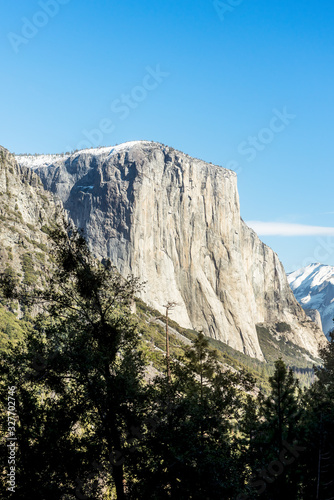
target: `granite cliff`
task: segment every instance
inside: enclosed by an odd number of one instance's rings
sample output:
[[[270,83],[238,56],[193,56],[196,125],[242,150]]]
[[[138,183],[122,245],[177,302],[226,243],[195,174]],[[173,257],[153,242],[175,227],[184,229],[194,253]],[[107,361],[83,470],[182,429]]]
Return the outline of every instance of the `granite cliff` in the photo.
[[[257,323],[272,327],[281,322],[290,326],[284,334],[286,339],[316,355],[319,341],[323,341],[323,333],[306,315],[291,291],[282,265],[277,256],[241,219],[236,174],[229,170],[201,161],[161,144],[143,141],[137,141],[114,147],[80,151],[69,155],[46,157],[18,156],[17,161],[23,166],[29,166],[40,176],[45,188],[58,196],[76,225],[84,229],[91,248],[98,257],[110,259],[123,275],[133,274],[146,283],[140,298],[160,312],[169,300],[178,303],[170,316],[182,326],[199,330],[252,357],[263,358],[256,330]]]
[[[62,203],[55,201],[54,196],[49,192],[44,190],[41,180],[30,168],[18,165],[13,155],[0,145],[0,271],[16,276],[26,284],[30,284],[43,279],[43,274],[49,259],[50,244],[47,236],[48,228],[56,223],[59,214],[63,213]]]

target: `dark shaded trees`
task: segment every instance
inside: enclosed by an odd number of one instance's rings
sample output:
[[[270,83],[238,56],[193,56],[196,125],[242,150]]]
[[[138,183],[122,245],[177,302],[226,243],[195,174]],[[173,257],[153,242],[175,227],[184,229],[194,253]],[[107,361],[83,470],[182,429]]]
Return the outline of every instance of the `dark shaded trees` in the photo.
[[[298,400],[299,396],[299,389],[298,380],[295,378],[292,370],[287,368],[283,361],[280,359],[275,362],[275,371],[273,376],[269,378],[271,392],[268,397],[260,396],[261,410],[261,414],[266,422],[263,427],[267,434],[268,441],[272,448],[272,452],[280,453],[283,448],[283,441],[291,441],[296,438],[296,425],[300,415]]]
[[[244,398],[242,391],[248,391],[253,387],[251,378],[245,375],[223,370],[214,353],[208,349],[208,340],[200,333],[192,346],[188,348],[184,357],[177,362],[172,363],[172,377],[170,382],[164,377],[158,377],[152,389],[150,414],[155,424],[143,442],[140,450],[143,458],[133,471],[137,481],[132,482],[131,498],[139,498],[162,499],[166,498],[189,499],[211,499],[234,498],[240,487],[240,477],[244,473],[239,467],[236,429]]]
[[[323,361],[323,366],[315,368],[316,380],[306,392],[303,399],[303,429],[308,446],[306,459],[303,467],[301,471],[301,486],[302,498],[306,500],[313,499],[329,499],[334,497],[334,377],[334,333],[330,333],[330,342],[320,350],[320,354]]]
[[[118,500],[126,498],[126,474],[124,463],[130,447],[125,442],[133,427],[140,426],[138,411],[144,401],[143,378],[144,361],[139,347],[139,331],[129,309],[138,285],[137,280],[121,278],[110,263],[101,264],[91,255],[81,234],[74,229],[67,231],[54,231],[51,235],[54,245],[54,269],[48,280],[48,287],[43,289],[23,289],[5,277],[3,291],[7,297],[16,298],[27,304],[44,304],[45,312],[36,319],[25,341],[1,361],[2,395],[6,390],[6,384],[17,386],[17,426],[20,443],[18,451],[17,498],[26,498],[31,491],[34,498],[61,498],[64,494],[79,498],[104,498],[108,490],[115,488]],[[90,488],[93,479],[97,479],[92,492]]]
[[[140,347],[140,332],[130,308],[139,282],[122,278],[108,262],[102,263],[93,258],[82,235],[69,227],[67,231],[56,231],[51,234],[54,244],[54,268],[44,289],[20,283],[8,273],[2,275],[1,286],[2,299],[17,300],[27,309],[38,306],[44,310],[26,326],[24,340],[1,355],[0,363],[0,398],[7,402],[9,387],[14,387],[17,443],[16,452],[16,499],[34,498],[38,500],[105,499],[112,495],[118,499],[233,499],[260,498],[273,500],[283,497],[301,500],[331,498],[333,494],[334,444],[334,342],[322,349],[324,365],[316,370],[317,380],[302,397],[296,379],[281,359],[276,362],[274,375],[269,379],[271,391],[268,395],[258,394],[250,377],[244,373],[228,371],[219,363],[206,338],[200,333],[181,359],[171,361],[171,377],[161,375],[148,385],[144,383],[144,361]],[[7,458],[7,411],[4,405],[0,413],[1,423],[5,431],[0,442],[1,454]],[[3,468],[0,485],[2,496],[7,494],[6,476]]]
[[[252,472],[245,489],[247,493],[243,498],[257,498],[260,493],[263,499],[278,499],[285,495],[291,495],[287,498],[297,498],[298,482],[298,468],[292,465],[297,457],[290,455],[294,445],[300,444],[300,433],[299,429],[300,413],[300,394],[298,382],[294,377],[292,370],[288,370],[284,362],[280,359],[275,362],[275,372],[269,379],[271,389],[269,395],[266,396],[260,393],[256,399],[248,398],[243,421],[240,428],[243,434],[241,459]]]

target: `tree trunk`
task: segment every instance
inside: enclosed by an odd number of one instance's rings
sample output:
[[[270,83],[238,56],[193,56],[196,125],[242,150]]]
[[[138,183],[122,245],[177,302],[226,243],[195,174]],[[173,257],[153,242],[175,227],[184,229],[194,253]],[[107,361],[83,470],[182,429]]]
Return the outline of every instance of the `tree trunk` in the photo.
[[[124,476],[123,465],[119,465],[117,466],[113,466],[113,478],[115,483],[116,489],[117,500],[126,500],[126,495],[124,489]]]

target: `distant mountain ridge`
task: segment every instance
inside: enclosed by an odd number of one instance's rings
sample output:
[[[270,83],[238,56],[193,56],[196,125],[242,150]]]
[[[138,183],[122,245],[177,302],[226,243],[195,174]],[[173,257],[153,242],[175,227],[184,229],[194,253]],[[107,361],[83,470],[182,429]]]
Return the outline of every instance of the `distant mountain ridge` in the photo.
[[[288,274],[288,281],[293,292],[296,298],[305,310],[315,310],[319,311],[321,318],[323,331],[328,337],[328,333],[334,329],[334,267],[317,263],[315,263]]]

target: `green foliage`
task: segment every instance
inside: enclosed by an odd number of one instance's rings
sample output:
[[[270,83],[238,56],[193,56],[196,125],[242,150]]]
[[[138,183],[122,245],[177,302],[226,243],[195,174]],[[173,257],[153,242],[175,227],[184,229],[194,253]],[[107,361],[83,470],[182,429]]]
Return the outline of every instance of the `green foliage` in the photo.
[[[50,234],[50,228],[48,226],[44,225],[41,227],[41,231],[48,235]]]
[[[165,377],[158,377],[152,387],[151,404],[151,420],[157,423],[141,443],[139,454],[140,459],[132,464],[132,474],[135,478],[130,485],[129,498],[165,499],[169,498],[188,499],[209,499],[233,498],[238,493],[243,472],[238,466],[235,431],[244,400],[244,391],[252,389],[252,380],[244,375],[221,370],[216,353],[209,348],[209,340],[200,333],[182,358],[172,364],[172,379],[170,383]]]
[[[293,439],[293,431],[298,415],[298,402],[299,388],[297,379],[295,378],[291,369],[288,370],[281,358],[275,362],[275,371],[272,377],[269,378],[271,388],[271,392],[269,396],[260,399],[262,408],[262,413],[267,423],[268,432],[270,435],[270,439],[276,448],[277,452],[281,452],[283,440],[290,441]]]
[[[13,256],[12,249],[13,248],[9,247],[7,249],[7,256],[9,260],[13,260]]]
[[[49,200],[47,196],[41,193],[39,193],[40,198],[44,201],[45,204],[48,204],[49,202]]]
[[[20,256],[20,257],[22,268],[24,275],[23,282],[27,285],[33,285],[36,279],[35,273],[34,262],[32,257],[30,253],[26,253]]]
[[[27,332],[28,324],[22,320],[18,320],[16,316],[0,305],[0,353],[8,352],[11,344],[15,345],[22,341],[26,332]]]
[[[278,322],[277,324],[276,322],[275,328],[277,332],[282,333],[287,332],[291,332],[291,326],[288,324],[284,322]]]
[[[39,302],[47,304],[46,312],[34,320],[34,328],[29,331],[23,343],[12,350],[1,360],[0,367],[3,382],[1,389],[3,397],[8,383],[17,385],[17,396],[21,403],[19,415],[18,436],[20,443],[17,461],[17,489],[16,498],[59,498],[76,490],[76,478],[82,479],[83,485],[79,484],[78,494],[85,496],[91,484],[91,461],[93,456],[101,465],[102,471],[98,473],[99,482],[88,498],[101,498],[102,490],[113,484],[117,491],[117,498],[124,499],[124,469],[122,463],[112,468],[117,456],[131,453],[123,447],[124,437],[137,422],[137,415],[144,393],[142,386],[144,365],[142,353],[138,348],[139,334],[137,325],[130,313],[130,305],[138,285],[137,280],[123,280],[109,263],[103,265],[96,261],[90,253],[82,236],[75,231],[53,233],[55,266],[47,288],[27,288],[28,280],[23,288],[6,286],[4,295],[31,303],[37,298]],[[25,254],[24,264],[26,269],[30,261]]]
[[[41,264],[44,264],[46,261],[46,257],[45,253],[40,252],[36,252],[34,255],[36,260]]]
[[[25,235],[23,233],[22,236],[24,239],[26,241],[37,248],[38,248],[45,253],[48,253],[49,251],[49,250],[46,244],[37,242],[38,241],[32,240]]]
[[[17,223],[21,223],[23,222],[23,218],[21,213],[18,209],[18,206],[16,205],[15,211],[11,210],[8,206],[9,205],[4,205],[4,207],[6,210],[6,215],[1,215],[0,220],[4,222],[9,222],[9,221]]]
[[[263,494],[263,498],[269,500],[279,500],[283,497],[298,499],[299,478],[297,468],[285,468],[286,443],[292,444],[300,439],[300,427],[301,413],[300,394],[298,382],[292,371],[288,369],[283,361],[280,359],[275,362],[275,370],[273,376],[269,380],[271,389],[268,396],[259,395],[256,402],[250,398],[248,399],[241,428],[243,435],[243,459],[252,472],[246,485],[250,495],[245,498],[258,498],[256,492]],[[295,461],[294,457],[289,459],[290,464]],[[281,471],[276,475],[276,470]]]
[[[166,369],[165,353],[166,345],[166,335],[164,321],[159,312],[148,307],[143,301],[136,299],[136,315],[138,319],[140,328],[142,332],[142,340],[147,346],[145,351],[148,359],[158,371],[163,371]],[[169,320],[170,330],[169,328],[170,350],[170,354],[173,359],[182,355],[183,355],[185,346],[184,342],[176,337],[171,330],[177,324]],[[160,318],[161,323],[155,320],[154,318]],[[179,331],[184,330],[177,325]]]
[[[304,500],[310,500],[316,498],[331,498],[334,494],[334,483],[333,479],[334,475],[334,344],[332,335],[330,342],[321,349],[321,356],[323,360],[323,366],[315,369],[317,378],[310,388],[304,393],[302,404],[303,409],[302,418],[302,426],[304,441],[307,442],[307,453],[301,467],[300,474],[304,480],[301,483],[301,497]]]
[[[225,366],[238,370],[248,371],[257,380],[257,384],[264,390],[269,390],[268,377],[273,372],[269,372],[267,364],[262,362],[256,358],[252,358],[232,348],[219,340],[207,337],[209,344],[211,350],[217,351],[218,360]],[[143,338],[159,349],[165,351],[165,327],[151,320],[156,317],[161,317],[161,313],[151,308],[139,299],[136,300],[137,308],[137,314],[141,321],[141,326],[143,330]],[[198,332],[180,327],[175,321],[169,319],[170,331],[170,343],[171,357],[174,358],[181,355],[184,351],[185,345],[185,341],[194,341],[198,336]],[[162,370],[165,365],[162,354],[154,352],[151,359],[157,369]],[[183,342],[174,335],[173,329],[184,338]],[[155,360],[156,354],[159,360],[157,364]],[[165,321],[162,317],[161,322]]]
[[[76,500],[74,498],[137,500],[191,499],[232,500],[259,497],[254,491],[254,480],[259,479],[265,487],[261,496],[265,500],[289,499],[308,500],[316,498],[319,484],[319,498],[331,498],[334,472],[334,361],[333,342],[322,350],[323,366],[316,369],[317,380],[302,394],[293,370],[306,377],[312,370],[311,363],[304,360],[307,352],[283,338],[289,326],[281,322],[272,330],[258,325],[258,335],[267,363],[249,358],[217,340],[208,338],[201,333],[185,329],[170,320],[171,381],[165,375],[165,325],[160,313],[149,308],[141,300],[136,300],[137,315],[131,313],[138,282],[134,279],[124,280],[108,262],[100,263],[91,255],[81,234],[69,227],[69,232],[48,230],[53,241],[52,270],[47,284],[37,286],[35,266],[45,261],[45,252],[23,253],[21,259],[24,276],[21,286],[14,270],[8,266],[1,276],[1,300],[11,307],[18,301],[30,311],[37,305],[45,311],[30,322],[18,319],[4,307],[0,306],[0,398],[5,402],[9,386],[16,385],[17,415],[17,488],[15,498]],[[307,446],[307,451],[276,475],[273,465],[286,458],[286,444]],[[0,418],[3,431],[0,440],[0,456],[6,456],[6,410],[1,407]],[[154,380],[144,381],[145,361],[153,365],[161,373]],[[6,485],[4,474],[0,478],[0,494],[5,497]]]

